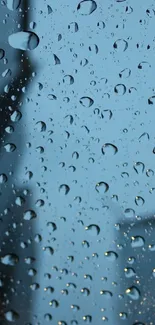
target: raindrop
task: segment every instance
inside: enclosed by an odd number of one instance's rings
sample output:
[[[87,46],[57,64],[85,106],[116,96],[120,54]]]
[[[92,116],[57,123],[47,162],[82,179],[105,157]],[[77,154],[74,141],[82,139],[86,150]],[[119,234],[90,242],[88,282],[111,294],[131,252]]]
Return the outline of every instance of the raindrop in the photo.
[[[43,247],[43,252],[44,250],[46,254],[50,256],[54,254],[54,249],[51,247]]]
[[[133,167],[137,174],[143,173],[145,168],[145,165],[141,162],[136,162]]]
[[[118,148],[114,145],[110,143],[105,143],[102,148],[101,150],[103,155],[110,156],[114,155],[118,152]]]
[[[119,77],[122,78],[128,78],[131,74],[131,69],[127,68],[123,69],[119,74]]]
[[[4,315],[6,320],[10,322],[16,322],[19,318],[19,314],[13,310],[9,310],[11,311],[7,311]]]
[[[135,201],[136,205],[139,206],[143,206],[145,202],[145,201],[142,197],[138,196],[136,196]]]
[[[46,131],[46,124],[42,121],[38,121],[35,126],[36,126],[37,131],[42,132]]]
[[[101,290],[100,292],[100,296],[101,295],[108,299],[112,297],[113,296],[112,292],[105,290]]]
[[[124,84],[117,84],[114,88],[114,92],[120,96],[124,95],[126,91],[126,88]]]
[[[7,178],[6,174],[0,174],[0,184],[6,183],[7,182]]]
[[[87,108],[92,106],[94,102],[92,98],[88,97],[81,97],[79,103],[80,101],[80,103],[82,106]]]
[[[8,254],[0,258],[1,263],[8,266],[15,266],[19,261],[19,259],[17,255],[13,254]]]
[[[21,206],[25,203],[25,199],[23,197],[19,196],[15,198],[17,199],[15,201],[16,205]]]
[[[119,315],[121,319],[122,320],[128,319],[127,318],[127,314],[123,312],[120,312]]]
[[[51,7],[52,6],[47,5],[47,7],[48,15],[52,13],[53,11]]]
[[[132,248],[136,248],[144,246],[145,242],[144,238],[140,236],[132,236],[131,239],[131,246]]]
[[[128,47],[128,42],[123,39],[118,39],[118,40],[114,42],[113,46],[116,51],[121,51],[122,52],[126,51],[126,50]]]
[[[16,110],[16,112],[15,110],[11,116],[11,121],[16,122],[17,122],[21,119],[22,115],[22,113],[20,111]]]
[[[77,32],[79,28],[78,29],[78,24],[76,22],[72,22],[68,25],[68,29],[73,33]]]
[[[5,51],[2,49],[0,49],[0,60],[3,59],[4,55],[5,55]]]
[[[65,195],[67,195],[69,193],[70,189],[70,187],[68,185],[64,184],[63,184],[59,186],[59,192]]]
[[[7,153],[8,152],[9,153],[15,151],[16,147],[13,143],[7,143],[4,147]]]
[[[124,269],[125,275],[127,278],[130,278],[136,275],[136,274],[133,268],[126,268]]]
[[[146,172],[146,174],[149,178],[150,177],[154,176],[154,171],[150,169],[149,168]]]
[[[104,253],[105,256],[108,260],[113,262],[114,261],[118,258],[118,254],[116,252],[112,251],[108,251]]]
[[[135,216],[135,212],[132,208],[129,208],[125,209],[124,213],[126,218],[134,218]]]
[[[32,32],[22,31],[13,34],[8,37],[8,41],[10,46],[16,49],[26,50],[33,50],[37,47],[39,43],[39,39],[37,35],[34,33]]]
[[[22,0],[7,0],[6,3],[8,9],[13,10],[17,10],[20,5],[21,1]]]
[[[131,287],[126,290],[126,292],[127,296],[133,300],[138,300],[140,297],[140,291],[134,286]]]
[[[27,220],[28,221],[33,219],[37,217],[37,216],[34,210],[27,210],[26,212],[25,210],[23,217],[24,215],[24,220]]]
[[[63,79],[63,82],[67,85],[72,85],[74,83],[74,79],[73,76],[69,75],[65,75]]]
[[[105,28],[105,23],[103,21],[99,21],[97,24],[97,27],[102,30],[103,29]]]
[[[95,236],[99,235],[100,231],[100,227],[98,225],[92,224],[90,225],[85,227],[85,230],[87,230],[91,236]]]
[[[84,0],[80,2],[77,7],[78,12],[82,15],[89,15],[93,13],[97,8],[97,5],[95,1],[93,0]]]
[[[102,194],[106,193],[109,189],[109,185],[107,183],[103,182],[100,182],[96,184],[95,188],[98,193]]]

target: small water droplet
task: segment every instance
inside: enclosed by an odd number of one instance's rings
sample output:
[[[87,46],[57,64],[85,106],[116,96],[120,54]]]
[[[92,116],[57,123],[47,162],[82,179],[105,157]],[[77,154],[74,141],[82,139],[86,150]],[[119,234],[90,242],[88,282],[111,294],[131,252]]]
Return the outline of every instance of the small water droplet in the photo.
[[[143,206],[145,202],[145,201],[142,197],[138,196],[136,196],[135,201],[136,205],[139,206]]]
[[[129,208],[125,209],[124,213],[126,218],[134,218],[135,216],[135,212],[132,208]]]
[[[26,219],[28,221],[33,219],[37,217],[37,216],[34,210],[28,210],[26,211],[25,211],[23,216],[25,221]]]

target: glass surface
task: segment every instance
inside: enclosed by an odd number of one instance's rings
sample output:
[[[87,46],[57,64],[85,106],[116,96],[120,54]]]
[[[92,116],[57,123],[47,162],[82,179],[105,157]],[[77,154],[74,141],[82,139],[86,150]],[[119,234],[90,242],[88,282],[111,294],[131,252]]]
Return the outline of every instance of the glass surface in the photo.
[[[50,324],[65,325],[105,324],[114,325],[154,325],[155,289],[155,233],[154,229],[155,219],[155,137],[154,132],[155,102],[154,74],[155,68],[154,53],[155,49],[154,36],[155,6],[153,0],[107,0],[59,1],[45,0],[1,0],[0,5],[0,134],[1,138],[0,157],[0,216],[1,234],[0,257],[0,323],[3,325],[11,323],[29,325]]]

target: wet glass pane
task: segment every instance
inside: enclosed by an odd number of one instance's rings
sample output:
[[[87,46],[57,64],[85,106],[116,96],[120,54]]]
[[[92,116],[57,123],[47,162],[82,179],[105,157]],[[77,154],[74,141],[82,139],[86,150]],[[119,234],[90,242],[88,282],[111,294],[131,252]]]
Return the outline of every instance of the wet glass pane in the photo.
[[[0,0],[0,7],[0,214],[1,237],[0,246],[0,324],[35,325],[47,324],[68,325],[102,324],[154,325],[155,289],[155,212],[154,208],[155,196],[155,137],[154,133],[155,99],[154,73],[155,69],[154,50],[154,40],[155,5],[153,0],[82,0],[65,1],[44,0]]]

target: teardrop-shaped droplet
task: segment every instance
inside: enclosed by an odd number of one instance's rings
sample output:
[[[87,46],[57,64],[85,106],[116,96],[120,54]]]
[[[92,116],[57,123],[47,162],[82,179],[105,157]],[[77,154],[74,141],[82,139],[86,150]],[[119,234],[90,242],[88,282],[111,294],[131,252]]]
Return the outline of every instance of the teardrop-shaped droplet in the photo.
[[[100,232],[100,227],[98,225],[92,224],[90,225],[86,227],[85,226],[85,230],[87,230],[90,235],[93,236],[97,236]]]
[[[136,274],[133,268],[126,268],[124,269],[125,275],[127,278],[130,278],[136,275]]]
[[[13,10],[17,10],[20,5],[21,1],[22,0],[7,0],[6,3],[8,9]]]
[[[109,189],[109,185],[107,183],[103,182],[100,182],[96,184],[95,188],[98,193],[102,194],[106,193]]]
[[[145,242],[144,238],[140,236],[132,236],[131,239],[131,246],[132,248],[136,248],[144,246]]]
[[[24,212],[24,220],[27,220],[28,221],[33,219],[37,217],[37,216],[34,210],[28,210]]]
[[[145,202],[145,201],[142,197],[138,196],[136,196],[135,201],[136,205],[139,206],[143,206]]]
[[[105,143],[107,144],[104,144],[101,150],[103,155],[110,156],[114,155],[118,152],[118,148],[114,145],[110,143]]]
[[[13,34],[12,34],[8,37],[8,41],[10,46],[16,49],[27,50],[33,50],[38,46],[39,42],[39,38],[35,33],[27,31],[18,32]]]
[[[101,290],[100,293],[101,295],[108,299],[112,297],[113,296],[112,292],[105,290]]]
[[[78,12],[82,15],[89,15],[93,13],[97,8],[97,3],[93,0],[84,0],[80,2],[77,7]]]
[[[140,293],[139,289],[134,286],[131,287],[126,290],[126,292],[127,296],[133,300],[138,300],[140,297]]]
[[[133,167],[137,174],[140,174],[144,172],[145,166],[142,162],[136,162]]]
[[[61,184],[63,185],[60,185],[59,190],[60,193],[66,195],[69,193],[70,189],[71,188],[67,185],[65,184]]]

